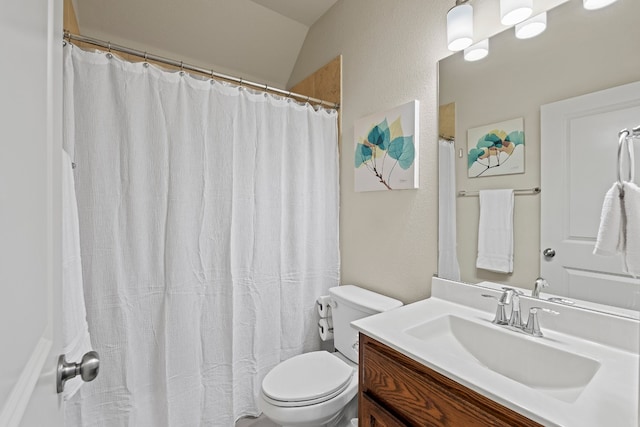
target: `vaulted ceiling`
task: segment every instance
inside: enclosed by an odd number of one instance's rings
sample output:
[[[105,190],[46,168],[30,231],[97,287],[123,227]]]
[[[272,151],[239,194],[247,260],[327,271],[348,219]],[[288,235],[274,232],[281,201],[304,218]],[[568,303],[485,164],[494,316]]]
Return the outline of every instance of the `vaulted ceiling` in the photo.
[[[286,88],[309,28],[338,1],[336,0],[73,0],[81,34],[174,59],[205,68],[281,88]],[[488,37],[506,29],[499,21],[499,0],[478,0],[473,2],[476,40]],[[534,12],[544,11],[568,0],[535,0]],[[453,7],[455,0],[424,0],[424,7],[429,7],[431,1],[448,1]]]
[[[167,57],[195,65],[282,88],[286,86],[309,28],[319,18],[337,1],[335,0],[109,0],[75,0],[74,4],[81,32],[84,35]]]

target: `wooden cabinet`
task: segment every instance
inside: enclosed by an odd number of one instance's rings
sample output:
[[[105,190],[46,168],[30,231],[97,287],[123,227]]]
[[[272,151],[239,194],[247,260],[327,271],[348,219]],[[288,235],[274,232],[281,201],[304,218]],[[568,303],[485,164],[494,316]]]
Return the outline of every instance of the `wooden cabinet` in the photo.
[[[359,403],[359,422],[360,426],[392,427],[405,427],[404,423],[396,418],[381,406],[374,402],[371,398],[366,395],[361,395]]]
[[[359,427],[440,426],[480,427],[493,426],[513,427],[518,426],[539,426],[541,425],[444,376],[377,341],[360,333],[359,362]]]

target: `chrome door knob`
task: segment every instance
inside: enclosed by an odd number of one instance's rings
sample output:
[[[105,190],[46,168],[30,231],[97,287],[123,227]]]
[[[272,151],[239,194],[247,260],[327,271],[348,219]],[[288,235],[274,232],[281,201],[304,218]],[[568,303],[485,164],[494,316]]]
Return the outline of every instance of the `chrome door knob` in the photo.
[[[543,250],[543,255],[547,258],[553,258],[556,254],[555,250],[551,248],[547,248]]]
[[[98,353],[94,351],[90,351],[83,356],[80,363],[67,362],[64,354],[59,356],[57,370],[57,392],[61,393],[64,389],[66,381],[80,375],[83,381],[89,382],[95,379],[99,372],[99,366],[100,362]]]

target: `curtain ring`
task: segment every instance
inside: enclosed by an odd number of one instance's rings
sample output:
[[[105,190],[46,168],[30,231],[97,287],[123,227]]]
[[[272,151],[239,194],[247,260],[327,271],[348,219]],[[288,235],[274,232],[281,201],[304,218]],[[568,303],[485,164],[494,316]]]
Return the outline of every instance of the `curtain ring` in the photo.
[[[618,132],[618,136],[621,137],[625,137],[629,136],[630,133],[627,128],[625,128]]]
[[[108,53],[111,53],[111,43],[109,40],[108,45]]]
[[[306,101],[308,104],[310,100],[310,96],[307,96]]]
[[[244,86],[243,85],[243,79],[241,76],[239,83],[240,87]]]

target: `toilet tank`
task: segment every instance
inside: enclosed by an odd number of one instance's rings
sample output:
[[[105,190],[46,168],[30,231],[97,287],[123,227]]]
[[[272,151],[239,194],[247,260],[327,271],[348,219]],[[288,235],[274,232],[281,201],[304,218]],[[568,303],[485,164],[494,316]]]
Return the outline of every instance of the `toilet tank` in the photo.
[[[358,363],[358,354],[357,350],[358,336],[358,331],[351,327],[350,323],[356,320],[402,306],[402,302],[398,300],[352,285],[344,285],[328,289],[332,300],[331,314],[332,313],[334,340],[335,349],[355,363]]]

